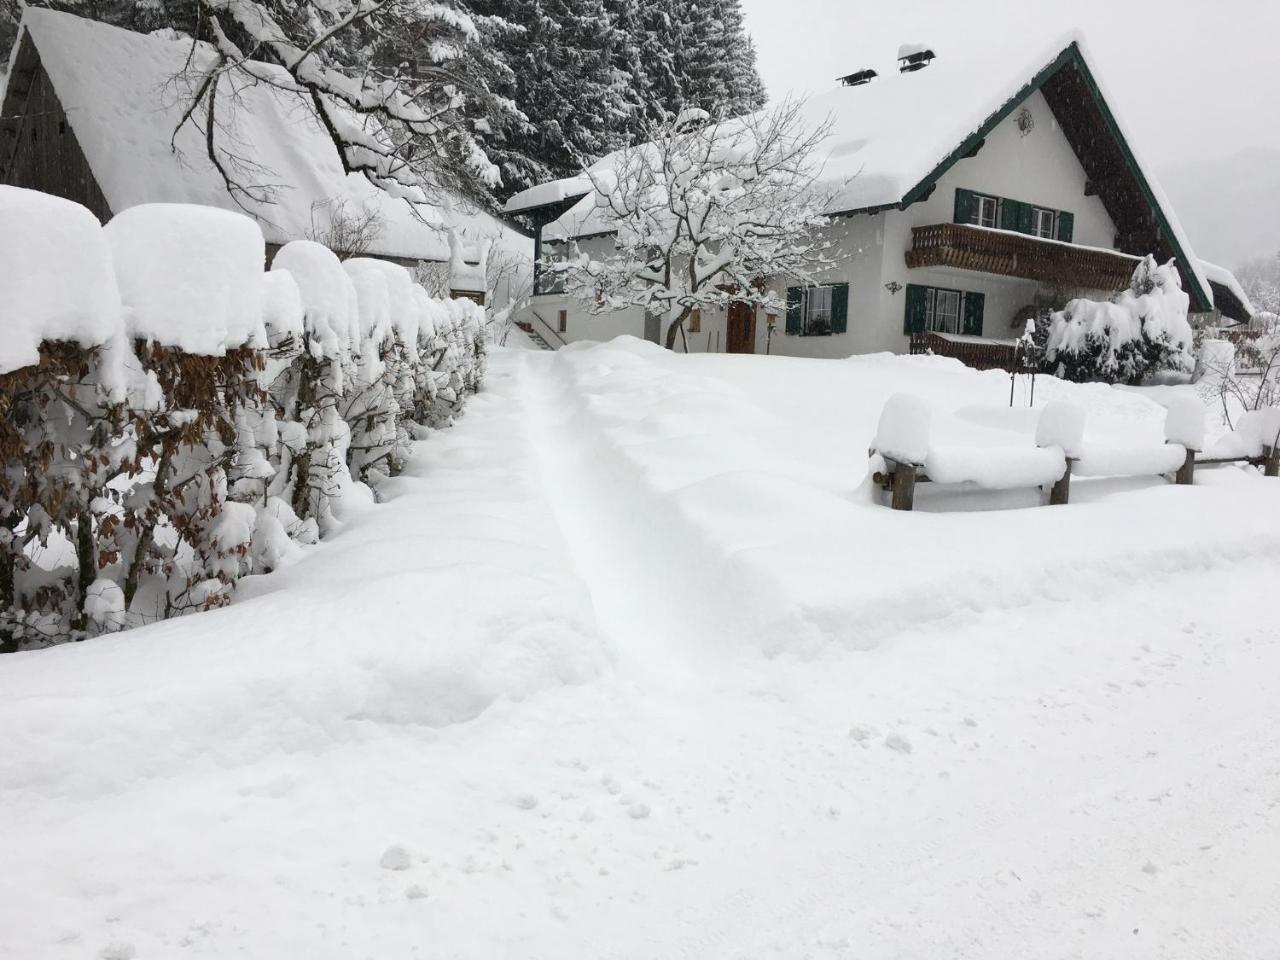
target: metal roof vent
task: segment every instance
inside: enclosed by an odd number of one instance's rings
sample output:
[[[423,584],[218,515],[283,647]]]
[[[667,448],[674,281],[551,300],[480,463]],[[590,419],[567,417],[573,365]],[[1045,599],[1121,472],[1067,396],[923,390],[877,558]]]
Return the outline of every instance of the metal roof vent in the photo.
[[[876,71],[871,69],[865,69],[836,79],[844,86],[858,86],[867,84],[878,75]]]
[[[915,72],[928,66],[936,56],[933,50],[924,44],[903,44],[898,51],[898,57],[899,69],[901,73]]]

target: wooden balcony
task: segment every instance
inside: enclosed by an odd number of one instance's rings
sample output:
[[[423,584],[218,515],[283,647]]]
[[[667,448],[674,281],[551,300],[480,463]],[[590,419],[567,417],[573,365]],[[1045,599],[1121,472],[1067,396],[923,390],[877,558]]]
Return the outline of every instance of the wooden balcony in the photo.
[[[964,224],[945,223],[913,228],[913,246],[906,254],[907,267],[947,267],[1031,280],[1056,287],[1114,291],[1128,287],[1139,258],[1118,252],[1086,247],[1005,231]]]

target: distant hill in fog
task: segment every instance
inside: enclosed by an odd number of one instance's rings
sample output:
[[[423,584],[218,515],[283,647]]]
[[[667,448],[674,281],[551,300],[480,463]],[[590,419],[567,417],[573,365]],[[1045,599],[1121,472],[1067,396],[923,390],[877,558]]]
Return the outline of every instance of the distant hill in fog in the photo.
[[[1161,172],[1160,178],[1198,256],[1231,269],[1239,267],[1243,262],[1280,251],[1280,150],[1259,147],[1248,149],[1222,162],[1185,164]]]

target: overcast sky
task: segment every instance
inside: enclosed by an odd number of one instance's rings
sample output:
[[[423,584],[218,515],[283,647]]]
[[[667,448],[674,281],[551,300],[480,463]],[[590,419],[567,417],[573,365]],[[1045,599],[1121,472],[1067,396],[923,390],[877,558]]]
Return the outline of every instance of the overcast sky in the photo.
[[[789,90],[813,92],[831,88],[835,77],[869,65],[892,63],[899,42],[926,42],[942,57],[951,49],[994,42],[999,47],[1020,36],[1039,47],[1072,28],[1082,30],[1099,71],[1150,164],[1166,170],[1186,161],[1214,161],[1249,146],[1280,148],[1280,0],[909,0],[741,0],[759,53],[761,73],[773,97]]]

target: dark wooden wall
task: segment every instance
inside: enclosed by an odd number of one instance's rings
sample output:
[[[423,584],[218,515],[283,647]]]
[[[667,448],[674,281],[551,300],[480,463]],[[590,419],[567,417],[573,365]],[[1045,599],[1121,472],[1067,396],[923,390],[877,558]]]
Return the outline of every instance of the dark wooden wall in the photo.
[[[111,210],[97,182],[60,101],[29,37],[24,34],[4,101],[0,108],[0,175],[0,183],[51,193],[84,205],[104,222],[111,218]]]

